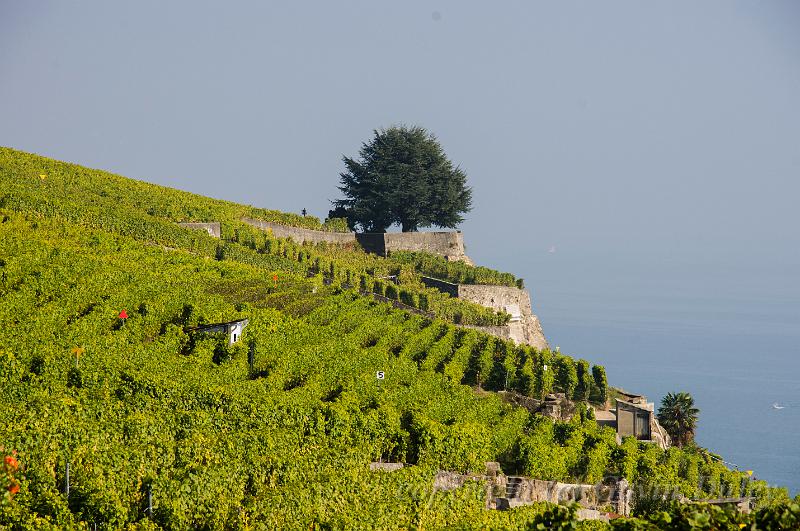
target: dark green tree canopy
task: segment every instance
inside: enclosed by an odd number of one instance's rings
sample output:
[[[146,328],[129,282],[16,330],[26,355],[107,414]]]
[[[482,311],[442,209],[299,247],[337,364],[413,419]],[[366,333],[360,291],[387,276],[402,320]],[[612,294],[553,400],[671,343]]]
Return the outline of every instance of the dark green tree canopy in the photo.
[[[471,209],[471,190],[466,184],[466,174],[448,159],[436,138],[423,128],[401,126],[375,131],[372,141],[363,144],[357,160],[347,157],[343,158],[346,169],[340,176],[340,188],[345,198],[333,201],[334,207],[328,217],[345,217],[351,227],[370,232],[384,232],[392,225],[399,224],[404,232],[432,226],[454,228],[464,219],[462,215]]]
[[[679,392],[677,393],[669,393],[662,399],[657,416],[659,422],[664,428],[677,446],[684,446],[690,443],[694,436],[698,420],[699,410],[695,406],[693,397],[688,392]]]

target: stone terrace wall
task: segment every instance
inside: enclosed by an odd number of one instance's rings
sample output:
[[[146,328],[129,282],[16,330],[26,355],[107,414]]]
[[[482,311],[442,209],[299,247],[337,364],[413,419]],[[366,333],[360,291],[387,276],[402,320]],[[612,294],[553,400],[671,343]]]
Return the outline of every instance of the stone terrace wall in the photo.
[[[359,244],[366,252],[382,256],[386,256],[386,247],[383,233],[354,233],[354,237]]]
[[[462,260],[472,265],[465,253],[462,232],[371,233],[331,232],[294,227],[244,217],[242,221],[261,230],[270,230],[275,237],[291,239],[298,243],[308,241],[316,243],[323,242],[344,244],[357,241],[365,251],[383,256],[394,251],[422,251],[443,256],[450,260]],[[457,285],[434,279],[422,279],[426,284],[457,297],[497,310],[505,310],[510,306],[519,307],[521,319],[503,327],[472,327],[504,339],[509,339],[517,343],[530,345],[540,350],[548,348],[538,317],[532,313],[530,297],[527,291],[514,287],[482,285]]]
[[[558,482],[519,477],[509,477],[509,497],[527,502],[548,502],[556,504],[563,502],[576,502],[585,507],[595,507],[601,501],[598,490],[596,485],[583,484],[567,484]],[[604,501],[607,503],[611,501],[612,492],[608,492]]]
[[[355,233],[349,232],[330,232],[283,225],[272,222],[265,221],[248,218],[242,218],[243,222],[263,230],[270,230],[275,237],[280,238],[289,238],[298,243],[302,243],[308,241],[316,243],[323,242],[343,244],[356,241]]]
[[[456,284],[429,277],[423,276],[422,281],[427,287],[431,287],[455,297],[464,299],[495,310],[506,311],[510,313],[517,313],[517,319],[504,326],[478,326],[464,325],[469,328],[473,328],[505,340],[510,340],[520,344],[528,344],[539,350],[548,348],[539,319],[532,311],[529,292],[513,287],[494,285],[478,285]]]
[[[426,252],[443,256],[450,260],[462,260],[471,263],[465,253],[462,232],[406,232],[404,233],[360,233],[355,236],[365,251],[384,256],[394,251]]]
[[[420,251],[443,256],[450,260],[460,260],[472,264],[465,253],[462,232],[449,232],[366,233],[340,232],[330,232],[283,225],[277,223],[247,218],[242,218],[243,222],[263,230],[271,230],[274,236],[280,238],[290,238],[299,244],[308,241],[316,243],[323,242],[344,244],[356,241],[368,252],[384,256],[394,251]]]
[[[385,251],[389,253],[393,251],[421,251],[444,256],[451,260],[462,260],[466,257],[462,232],[425,232],[403,233],[384,233]]]
[[[515,287],[491,285],[476,285],[458,284],[458,297],[497,310],[505,310],[509,307],[518,307],[521,315],[521,321],[509,323],[508,327],[484,327],[478,328],[501,328],[505,330],[485,330],[493,335],[510,339],[518,343],[528,344],[541,351],[549,347],[538,318],[532,311],[530,295],[528,291],[519,289]]]
[[[556,504],[567,502],[576,502],[584,508],[596,509],[610,504],[619,515],[629,516],[631,509],[632,493],[625,478],[608,485],[600,484],[591,485],[587,484],[572,484],[534,479],[525,477],[507,477],[507,498],[523,504],[543,501]]]
[[[521,323],[517,322],[502,326],[489,326],[467,325],[458,325],[467,328],[473,329],[496,337],[503,340],[509,340],[519,344],[526,344],[525,331]]]
[[[208,232],[208,234],[216,238],[221,238],[221,227],[219,222],[186,222],[184,223],[178,223],[179,226],[186,228],[199,230],[203,230]]]
[[[421,276],[422,283],[427,287],[434,288],[453,297],[459,297],[458,293],[459,285],[431,277]]]
[[[519,308],[522,313],[531,313],[531,304],[530,297],[527,291],[508,286],[475,284],[458,284],[458,297],[488,307],[498,310],[504,310],[510,306],[515,306]]]
[[[433,489],[439,491],[448,491],[460,488],[468,481],[482,481],[486,483],[487,491],[487,506],[503,510],[540,502],[547,502],[555,504],[577,502],[583,509],[596,510],[610,505],[613,511],[621,515],[629,516],[631,512],[632,492],[626,480],[621,479],[604,484],[571,484],[519,476],[491,475],[474,475],[440,470],[434,478]],[[582,518],[600,518],[601,514],[584,514]]]

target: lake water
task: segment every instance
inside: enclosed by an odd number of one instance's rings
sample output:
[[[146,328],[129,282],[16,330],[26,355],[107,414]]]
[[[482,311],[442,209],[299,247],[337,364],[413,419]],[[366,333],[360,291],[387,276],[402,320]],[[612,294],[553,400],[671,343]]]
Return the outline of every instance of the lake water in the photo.
[[[792,494],[800,492],[800,287],[800,276],[796,267],[768,265],[756,262],[746,265],[704,263],[634,263],[595,258],[590,259],[545,251],[530,258],[506,257],[510,270],[527,275],[534,305],[552,347],[559,346],[562,351],[606,366],[610,384],[647,396],[657,404],[666,392],[690,391],[701,411],[697,436],[698,442],[744,470],[754,470],[755,477],[789,489]],[[777,401],[785,409],[772,408]]]

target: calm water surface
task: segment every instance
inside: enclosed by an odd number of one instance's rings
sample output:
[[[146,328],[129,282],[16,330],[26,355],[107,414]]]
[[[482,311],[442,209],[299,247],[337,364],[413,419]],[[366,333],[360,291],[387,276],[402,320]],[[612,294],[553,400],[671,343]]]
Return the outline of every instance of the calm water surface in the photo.
[[[800,275],[796,267],[783,266],[711,264],[664,265],[591,262],[591,268],[578,259],[562,258],[557,253],[522,264],[517,270],[537,272],[528,283],[549,342],[566,352],[606,365],[610,383],[643,394],[657,403],[667,391],[690,391],[701,411],[697,441],[744,470],[753,469],[756,477],[790,489],[791,494],[800,493]],[[775,402],[786,407],[779,410],[772,407]]]

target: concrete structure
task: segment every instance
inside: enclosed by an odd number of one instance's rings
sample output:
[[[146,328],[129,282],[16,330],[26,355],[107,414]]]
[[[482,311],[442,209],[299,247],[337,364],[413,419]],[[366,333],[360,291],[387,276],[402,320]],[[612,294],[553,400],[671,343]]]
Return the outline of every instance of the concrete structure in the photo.
[[[211,236],[219,239],[221,236],[221,226],[219,222],[184,222],[182,223],[178,223],[179,226],[190,229],[200,230],[204,230]]]
[[[595,419],[598,425],[610,427],[617,432],[617,442],[621,443],[623,437],[633,436],[640,440],[657,444],[663,449],[667,449],[671,444],[670,437],[659,423],[653,412],[653,403],[648,403],[646,397],[624,393],[624,397],[635,402],[617,399],[615,409],[594,409]],[[576,410],[575,403],[570,400],[562,393],[550,393],[542,400],[530,397],[511,391],[499,391],[500,396],[506,401],[519,407],[523,407],[532,413],[542,415],[555,420],[566,421],[572,418]]]
[[[618,435],[622,437],[633,436],[640,440],[651,440],[651,424],[653,415],[653,411],[644,405],[631,403],[618,399],[616,401],[616,425]]]
[[[599,409],[595,409],[595,419],[598,425],[610,427],[616,431],[617,427],[616,420],[616,412],[612,410],[613,411]]]
[[[495,478],[503,473],[499,462],[490,461],[485,463],[486,469],[486,475],[491,478]]]
[[[355,243],[355,233],[349,232],[333,232],[309,229],[284,225],[276,223],[248,218],[242,218],[243,222],[265,231],[270,231],[275,238],[289,238],[298,243],[310,242],[317,243],[323,242],[340,244]]]
[[[245,319],[223,323],[218,323],[203,325],[190,329],[191,332],[212,333],[225,333],[228,337],[228,344],[232,345],[240,339],[244,329],[249,323],[249,319]]]
[[[623,399],[617,398],[615,411],[616,421],[617,438],[621,440],[624,436],[633,436],[640,440],[653,442],[657,444],[663,449],[667,449],[671,444],[671,440],[668,434],[658,422],[654,412],[654,403],[648,402],[645,396],[625,394]]]
[[[618,443],[624,437],[633,436],[639,440],[656,443],[663,449],[667,449],[671,444],[670,437],[659,423],[654,412],[654,403],[648,402],[645,396],[627,393],[617,390],[620,397],[616,398],[614,409],[595,409],[595,417],[598,424],[610,427],[616,431]]]
[[[576,515],[577,520],[598,520],[606,522],[610,521],[610,517],[607,514],[595,509],[581,508],[577,510]]]

